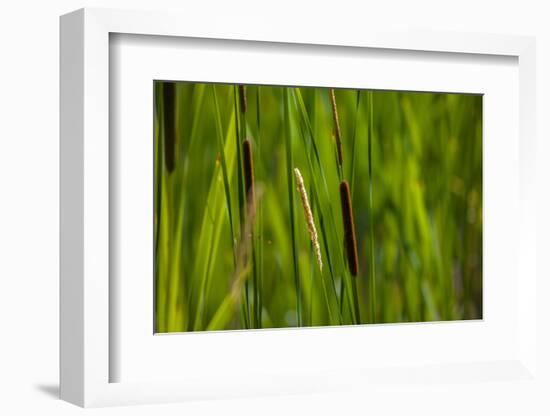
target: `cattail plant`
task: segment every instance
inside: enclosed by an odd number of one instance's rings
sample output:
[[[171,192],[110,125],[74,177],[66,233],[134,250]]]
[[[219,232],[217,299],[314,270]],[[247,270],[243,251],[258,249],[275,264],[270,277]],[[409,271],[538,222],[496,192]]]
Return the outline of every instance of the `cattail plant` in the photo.
[[[329,93],[332,110],[333,119],[334,125],[334,133],[336,142],[337,152],[337,157],[339,166],[341,169],[343,162],[342,146],[341,137],[341,133],[338,115],[338,113],[334,89],[330,89]]]
[[[358,270],[358,261],[357,246],[351,201],[350,190],[347,180],[343,180],[340,184],[340,194],[342,214],[344,230],[344,236],[345,246],[348,262],[349,269],[352,276],[357,276]]]
[[[301,173],[298,168],[294,168],[294,172],[297,184],[297,188],[300,195],[308,230],[313,247],[319,267],[320,271],[322,271],[322,266],[323,266],[320,247],[317,233],[311,209],[309,203],[307,194]]]
[[[164,151],[166,167],[169,173],[173,171],[175,166],[175,146],[176,140],[175,105],[176,103],[175,82],[166,82],[163,86],[162,91],[164,122]]]

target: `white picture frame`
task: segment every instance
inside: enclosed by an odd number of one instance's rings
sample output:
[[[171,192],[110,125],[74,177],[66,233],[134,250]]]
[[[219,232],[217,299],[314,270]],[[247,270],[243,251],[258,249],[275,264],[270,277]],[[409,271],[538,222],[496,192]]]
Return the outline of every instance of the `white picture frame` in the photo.
[[[458,33],[384,32],[369,29],[328,35],[323,31],[303,33],[267,25],[236,34],[232,25],[220,22],[210,28],[178,14],[88,9],[83,9],[61,17],[61,311],[60,361],[61,365],[61,398],[82,407],[192,400],[196,398],[237,397],[272,394],[330,391],[368,385],[370,389],[389,384],[397,386],[415,381],[433,386],[433,382],[469,382],[481,386],[483,380],[537,383],[536,339],[536,268],[536,228],[534,184],[535,172],[535,40],[528,37]],[[112,347],[112,312],[116,307],[110,284],[110,229],[113,225],[110,213],[110,173],[113,168],[110,153],[110,38],[112,34],[121,34],[254,42],[277,42],[282,49],[291,44],[309,46],[330,45],[332,50],[348,48],[404,51],[467,55],[473,60],[478,56],[505,56],[517,59],[519,92],[518,136],[519,150],[517,176],[519,204],[516,212],[517,234],[513,249],[518,264],[514,272],[518,283],[513,341],[518,343],[496,360],[480,359],[455,363],[444,357],[437,363],[419,360],[401,368],[395,366],[343,368],[322,369],[328,377],[321,377],[319,372],[281,368],[280,373],[266,372],[265,378],[252,381],[222,372],[173,381],[169,380],[114,382],[111,369],[121,357]],[[303,339],[317,336],[315,332],[293,332]],[[346,335],[346,343],[358,336],[356,332]],[[419,327],[409,326],[406,331],[419,331]],[[165,337],[163,343],[170,343],[170,337]]]

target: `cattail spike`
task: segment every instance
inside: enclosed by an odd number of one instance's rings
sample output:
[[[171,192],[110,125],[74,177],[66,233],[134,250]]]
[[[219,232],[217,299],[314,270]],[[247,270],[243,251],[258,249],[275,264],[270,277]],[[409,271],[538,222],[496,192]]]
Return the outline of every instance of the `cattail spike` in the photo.
[[[173,82],[164,82],[162,89],[163,108],[164,120],[164,156],[166,167],[169,173],[175,169],[175,142],[176,144],[175,107],[176,102],[175,83]]]
[[[246,86],[244,85],[239,85],[238,87],[240,103],[241,110],[243,114],[246,113],[247,108],[246,91]]]
[[[337,151],[338,162],[341,167],[343,162],[341,135],[339,120],[336,101],[334,89],[331,88],[329,93],[331,104],[333,117],[334,127],[334,133],[336,141]]]
[[[302,176],[298,168],[294,168],[294,172],[297,184],[297,188],[299,192],[304,211],[304,213],[310,237],[318,263],[320,271],[322,271],[322,266],[323,266],[320,247],[317,233],[316,228],[314,222],[313,215],[309,203],[307,194],[303,180]]]
[[[344,239],[349,268],[352,276],[357,276],[358,272],[358,259],[357,246],[352,208],[349,185],[345,179],[340,184],[340,193],[344,232]]]
[[[255,199],[254,190],[254,172],[252,152],[251,143],[249,139],[243,140],[243,167],[244,171],[245,193],[246,194],[247,204],[254,204]]]

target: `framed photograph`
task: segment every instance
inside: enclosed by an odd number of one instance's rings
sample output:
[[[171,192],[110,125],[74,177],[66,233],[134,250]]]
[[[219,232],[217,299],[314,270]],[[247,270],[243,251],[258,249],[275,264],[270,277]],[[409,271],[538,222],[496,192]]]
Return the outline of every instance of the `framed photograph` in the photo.
[[[534,173],[535,55],[534,38],[460,33],[382,33],[368,30],[325,37],[324,32],[299,33],[269,26],[238,35],[228,26],[206,27],[183,16],[160,13],[83,9],[61,17],[61,398],[84,407],[361,389],[405,388],[412,385],[435,386],[458,382],[486,388],[487,382],[537,383],[536,345]]]

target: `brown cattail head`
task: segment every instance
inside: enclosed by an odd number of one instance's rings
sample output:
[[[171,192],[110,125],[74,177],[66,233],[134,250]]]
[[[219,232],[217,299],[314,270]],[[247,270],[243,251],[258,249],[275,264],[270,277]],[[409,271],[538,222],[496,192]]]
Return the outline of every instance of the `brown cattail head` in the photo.
[[[245,193],[247,201],[247,204],[254,204],[255,199],[254,192],[254,171],[252,153],[251,143],[249,139],[243,140],[243,167],[244,171]]]
[[[175,165],[175,149],[176,137],[175,114],[175,101],[176,96],[175,91],[175,82],[163,82],[162,92],[164,123],[164,156],[166,167],[169,172],[173,172]]]
[[[336,102],[334,89],[330,89],[330,93],[329,93],[331,104],[333,117],[334,127],[334,133],[336,141],[337,151],[338,162],[340,166],[342,166],[343,160],[342,150],[341,135],[340,127]]]
[[[243,114],[246,113],[247,108],[246,91],[246,86],[244,85],[239,85],[238,87],[240,104],[241,110]]]
[[[358,261],[357,246],[351,201],[350,191],[349,186],[346,180],[343,180],[340,184],[340,195],[342,212],[344,231],[344,238],[346,254],[347,254],[348,264],[351,275],[357,276],[358,270]]]

